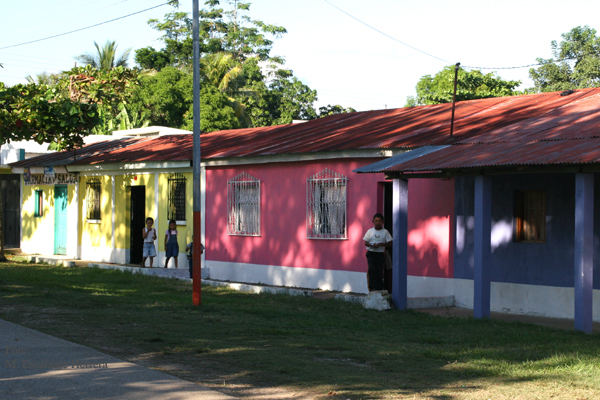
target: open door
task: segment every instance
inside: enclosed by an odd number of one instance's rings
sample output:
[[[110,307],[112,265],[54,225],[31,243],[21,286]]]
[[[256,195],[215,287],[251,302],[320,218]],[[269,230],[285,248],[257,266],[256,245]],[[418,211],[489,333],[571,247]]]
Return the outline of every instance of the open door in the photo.
[[[67,245],[67,209],[68,197],[67,186],[55,186],[54,203],[55,214],[54,235],[54,254],[59,255],[66,255]]]

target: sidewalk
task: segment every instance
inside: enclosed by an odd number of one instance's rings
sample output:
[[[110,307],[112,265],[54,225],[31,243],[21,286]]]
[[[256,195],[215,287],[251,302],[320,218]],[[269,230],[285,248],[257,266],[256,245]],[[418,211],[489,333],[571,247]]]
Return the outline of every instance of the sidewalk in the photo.
[[[118,400],[193,400],[234,400],[234,398],[181,379],[107,355],[93,349],[44,334],[0,319],[0,363],[0,399],[17,399],[106,400],[111,399]]]

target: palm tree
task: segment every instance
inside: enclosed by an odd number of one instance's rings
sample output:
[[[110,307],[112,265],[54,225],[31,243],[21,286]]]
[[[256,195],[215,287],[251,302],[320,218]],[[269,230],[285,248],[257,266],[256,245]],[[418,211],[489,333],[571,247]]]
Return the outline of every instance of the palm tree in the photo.
[[[41,73],[37,74],[33,78],[30,74],[25,77],[28,83],[32,83],[40,85],[44,85],[53,86],[57,84],[60,78],[59,74],[53,74],[46,72]]]
[[[245,112],[245,105],[233,97],[236,95],[248,95],[253,96],[257,94],[250,89],[240,87],[242,75],[242,66],[239,62],[235,60],[232,54],[220,52],[206,55],[201,61],[201,71],[209,82],[217,88],[221,92],[226,94],[237,118],[238,118],[244,127],[251,126],[251,121]]]
[[[120,57],[116,58],[116,50],[118,46],[115,41],[107,41],[105,45],[101,47],[94,41],[94,43],[96,50],[96,54],[85,53],[75,57],[76,60],[86,65],[90,65],[97,69],[107,71],[119,66],[128,67],[127,61],[133,48],[126,49]]]

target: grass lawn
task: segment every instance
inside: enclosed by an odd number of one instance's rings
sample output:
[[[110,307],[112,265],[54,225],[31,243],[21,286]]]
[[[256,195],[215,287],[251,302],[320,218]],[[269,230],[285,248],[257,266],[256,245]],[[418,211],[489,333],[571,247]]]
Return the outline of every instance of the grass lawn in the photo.
[[[206,286],[202,287],[202,307],[192,306],[192,287],[188,282],[93,268],[69,268],[10,262],[0,264],[0,318],[97,349],[111,355],[164,371],[187,380],[197,382],[231,395],[244,398],[353,399],[597,399],[600,392],[600,336],[524,324],[457,318],[443,318],[417,312],[378,312],[345,302],[279,295],[241,293],[225,288]]]

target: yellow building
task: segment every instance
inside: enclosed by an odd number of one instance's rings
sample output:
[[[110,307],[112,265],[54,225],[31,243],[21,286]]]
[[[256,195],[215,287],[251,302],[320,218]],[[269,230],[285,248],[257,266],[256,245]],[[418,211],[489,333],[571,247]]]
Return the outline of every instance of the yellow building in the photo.
[[[192,193],[192,169],[190,161],[141,161],[133,163],[109,162],[110,155],[124,148],[130,149],[150,139],[141,134],[136,137],[121,137],[89,145],[77,151],[56,153],[12,164],[12,171],[22,175],[22,203],[21,222],[22,228],[21,251],[32,254],[55,254],[80,259],[123,264],[138,264],[142,263],[143,229],[148,217],[153,218],[158,237],[155,243],[158,255],[153,266],[164,266],[165,247],[164,243],[165,233],[170,219],[176,219],[178,233],[179,255],[178,260],[179,268],[188,268],[185,253],[186,244],[192,241],[192,220],[193,216]],[[107,154],[106,162],[91,165],[85,162],[86,157]]]

